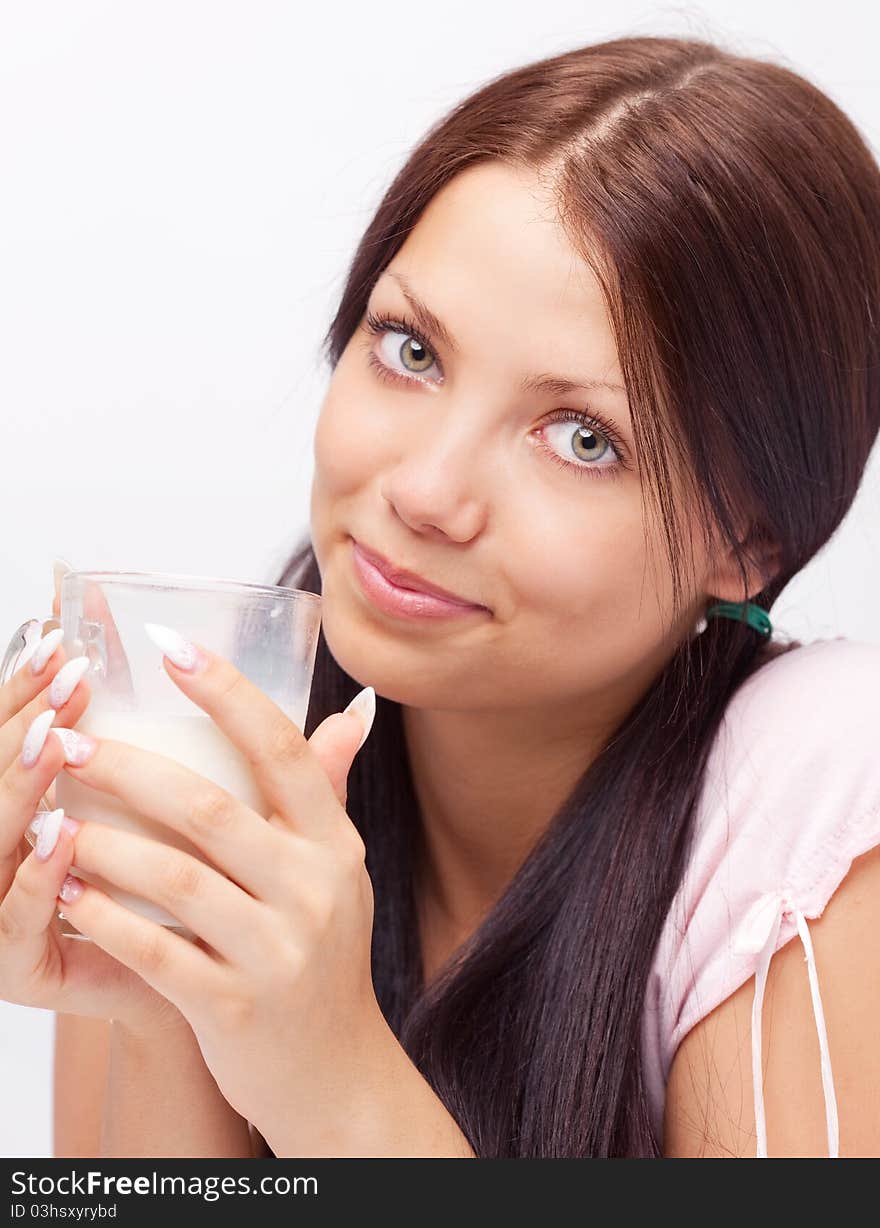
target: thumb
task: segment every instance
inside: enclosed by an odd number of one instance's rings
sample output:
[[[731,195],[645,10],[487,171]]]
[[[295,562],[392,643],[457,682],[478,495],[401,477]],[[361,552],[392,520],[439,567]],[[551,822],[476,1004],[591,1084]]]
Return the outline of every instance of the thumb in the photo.
[[[310,747],[323,766],[341,804],[345,807],[347,799],[347,778],[356,754],[369,734],[375,716],[376,700],[374,688],[368,686],[358,693],[342,713],[333,713],[320,723],[308,740]]]

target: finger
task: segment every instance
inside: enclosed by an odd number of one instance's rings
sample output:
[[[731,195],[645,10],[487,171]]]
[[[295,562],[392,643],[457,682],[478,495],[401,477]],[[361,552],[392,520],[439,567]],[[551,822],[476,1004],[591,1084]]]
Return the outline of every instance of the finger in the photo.
[[[347,781],[352,762],[364,735],[363,719],[355,712],[354,717],[348,712],[332,714],[319,724],[308,740],[309,746],[321,764],[330,781],[340,805],[344,808],[347,803]]]
[[[36,651],[49,632],[58,629],[59,625],[56,620],[51,618],[47,620],[29,619],[17,629],[10,645],[10,651],[14,644],[17,649],[13,669],[6,675],[7,679],[11,677],[33,661]],[[32,672],[37,672],[37,664],[32,664]],[[44,650],[46,645],[41,645]]]
[[[70,875],[61,886],[58,904],[75,928],[124,965],[132,970],[188,1017],[196,1017],[204,1011],[206,1002],[221,997],[224,980],[223,965],[210,954],[175,932],[129,910],[96,887]],[[66,888],[72,882],[75,895]]]
[[[0,771],[6,771],[21,752],[24,740],[35,719],[51,707],[48,682],[52,682],[64,666],[72,663],[63,661],[63,649],[53,656],[53,664],[47,667],[45,673],[34,679],[36,694],[18,710],[13,713],[0,728]],[[65,703],[55,709],[57,715],[54,723],[59,726],[71,726],[79,720],[91,700],[91,689],[85,677],[82,677]],[[15,678],[30,673],[27,665]],[[23,696],[31,693],[29,688],[22,691]],[[54,667],[57,660],[58,668]]]
[[[62,768],[64,761],[63,751],[57,738],[49,738],[46,723],[50,718],[51,710],[46,710],[46,714],[31,732],[39,740],[40,735],[44,739],[36,760],[31,766],[27,766],[20,755],[0,777],[0,898],[8,892],[21,860],[21,841],[49,784]]]
[[[61,983],[52,988],[52,1002],[47,1004],[49,1009],[103,1019],[121,1017],[129,1002],[136,1010],[138,1005],[147,989],[133,971],[115,959],[95,942],[78,940],[61,931],[57,937],[62,962]],[[68,925],[72,925],[66,913],[67,905],[57,898],[54,903],[56,910],[62,910]]]
[[[30,659],[9,678],[0,689],[0,725],[8,721],[47,686],[66,660],[65,652],[61,643],[62,637],[56,629],[41,637]]]
[[[93,822],[81,822],[76,838],[75,859],[77,869],[94,874],[122,889],[162,907],[208,943],[222,958],[245,967],[257,967],[264,956],[274,923],[268,908],[210,866],[181,850],[140,835]]]
[[[63,827],[64,812],[56,810],[44,816],[42,828],[43,848],[50,855],[45,859],[40,857],[36,848],[22,861],[0,906],[0,951],[5,975],[25,978],[37,971],[45,957],[48,927],[53,924],[57,909],[56,897],[72,862],[74,837]]]
[[[148,624],[147,634],[157,642],[161,638],[166,672],[185,695],[211,716],[219,728],[244,755],[250,765],[257,786],[275,811],[295,830],[313,839],[331,839],[347,820],[327,774],[298,726],[261,690],[229,661],[185,640],[172,629]]]
[[[92,788],[113,795],[138,814],[178,832],[207,858],[210,862],[257,899],[269,899],[276,890],[278,859],[285,855],[284,841],[287,835],[270,826],[264,817],[215,783],[174,760],[136,746],[106,738],[93,738],[94,749],[83,764],[66,763],[64,769],[75,779]]]

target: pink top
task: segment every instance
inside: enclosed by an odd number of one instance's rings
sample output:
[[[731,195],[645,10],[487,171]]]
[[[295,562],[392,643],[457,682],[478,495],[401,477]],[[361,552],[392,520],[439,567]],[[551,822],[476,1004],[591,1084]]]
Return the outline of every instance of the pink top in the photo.
[[[767,663],[740,688],[729,704],[709,756],[689,863],[664,925],[649,976],[643,1024],[643,1053],[654,1128],[661,1142],[666,1084],[677,1046],[695,1024],[756,975],[751,1042],[758,1157],[767,1155],[761,1075],[761,1009],[768,966],[773,954],[797,934],[803,943],[819,1043],[830,1157],[838,1154],[837,1110],[817,975],[806,918],[818,918],[855,858],[880,843],[880,764],[876,751],[880,689],[880,646],[839,637],[807,644]]]

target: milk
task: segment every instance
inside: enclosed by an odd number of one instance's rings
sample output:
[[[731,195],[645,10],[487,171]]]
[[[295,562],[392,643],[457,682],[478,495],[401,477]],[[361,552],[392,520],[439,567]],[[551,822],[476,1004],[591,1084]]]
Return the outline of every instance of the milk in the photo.
[[[229,741],[210,717],[204,714],[162,716],[146,712],[94,711],[87,709],[76,725],[77,731],[134,745],[174,760],[217,784],[266,818],[272,809],[259,792],[245,756]],[[201,861],[213,866],[211,860],[179,833],[164,823],[149,819],[126,805],[114,795],[88,787],[64,770],[56,777],[56,804],[72,817],[129,831],[184,850]],[[134,895],[100,876],[71,866],[71,873],[94,885],[130,910],[163,925],[172,926],[187,935],[192,934],[179,920],[153,902]]]

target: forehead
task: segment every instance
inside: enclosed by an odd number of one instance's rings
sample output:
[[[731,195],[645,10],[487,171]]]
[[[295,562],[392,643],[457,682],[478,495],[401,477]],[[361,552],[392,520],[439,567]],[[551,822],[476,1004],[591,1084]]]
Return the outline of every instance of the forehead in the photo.
[[[433,197],[389,267],[401,271],[425,303],[461,339],[477,339],[485,346],[487,329],[509,348],[512,335],[518,339],[516,357],[526,371],[556,370],[624,383],[600,285],[591,269],[574,248],[557,219],[549,190],[531,173],[494,162],[471,167],[460,173]],[[385,276],[382,288],[394,287],[394,280]]]

